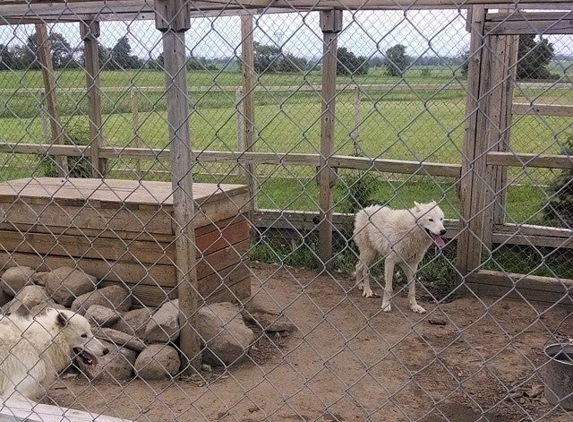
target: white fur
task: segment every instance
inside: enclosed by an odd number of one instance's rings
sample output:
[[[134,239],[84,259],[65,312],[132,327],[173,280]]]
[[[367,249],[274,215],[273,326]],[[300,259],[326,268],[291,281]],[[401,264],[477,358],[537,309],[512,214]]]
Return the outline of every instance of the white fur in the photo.
[[[385,273],[385,286],[382,304],[383,311],[391,311],[392,283],[395,264],[399,264],[403,269],[409,288],[408,297],[411,310],[418,313],[424,313],[425,309],[417,304],[415,296],[415,285],[414,276],[420,262],[433,240],[430,233],[438,237],[446,232],[443,224],[444,214],[440,208],[435,202],[424,204],[415,203],[414,208],[396,210],[388,207],[376,206],[370,206],[358,212],[356,216],[354,234],[354,241],[358,247],[360,255],[355,274],[359,285],[363,290],[363,296],[370,297],[374,295],[370,287],[369,278],[369,270],[379,257],[384,257]]]
[[[11,397],[33,399],[45,391],[55,379],[57,375],[69,366],[76,355],[75,348],[89,353],[97,358],[107,353],[107,349],[93,336],[90,325],[85,317],[67,310],[58,310],[50,308],[35,316],[21,316],[15,315],[5,316],[0,319],[0,397],[5,399]]]

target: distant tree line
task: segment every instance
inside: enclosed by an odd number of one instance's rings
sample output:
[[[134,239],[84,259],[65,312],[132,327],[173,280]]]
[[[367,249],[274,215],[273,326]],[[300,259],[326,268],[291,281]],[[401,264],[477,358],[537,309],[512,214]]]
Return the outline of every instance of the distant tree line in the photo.
[[[163,69],[163,53],[154,59],[144,60],[134,54],[127,35],[120,38],[113,47],[109,48],[98,43],[98,58],[101,70],[139,69],[146,68],[159,70]],[[27,38],[24,45],[9,46],[0,44],[0,70],[39,70],[41,66],[38,57],[38,46],[35,32]],[[52,60],[54,69],[71,69],[83,67],[84,63],[83,49],[74,49],[60,33],[52,32],[48,37],[51,46]],[[191,57],[187,58],[187,67],[191,70],[212,70],[218,67],[207,59]]]
[[[458,57],[419,57],[414,59],[406,54],[406,46],[398,44],[389,48],[382,54],[369,57],[359,56],[344,47],[337,48],[337,74],[349,76],[366,75],[372,67],[384,69],[386,74],[393,76],[402,76],[411,66],[440,66],[444,65],[461,68],[463,72],[467,73],[469,53],[467,52]],[[545,39],[536,41],[534,35],[522,35],[519,39],[519,45],[517,71],[517,79],[550,79],[555,77],[547,68],[554,56],[554,46]],[[320,63],[285,52],[279,47],[254,42],[254,68],[257,73],[276,73],[303,72],[319,67]],[[126,35],[119,39],[113,47],[109,48],[98,44],[98,56],[101,70],[137,69],[146,68],[160,70],[164,68],[163,53],[153,59],[144,60],[133,54],[129,39]],[[40,69],[36,34],[32,34],[27,39],[24,45],[8,46],[0,44],[0,70]],[[53,32],[48,37],[51,47],[53,67],[57,69],[76,68],[82,67],[84,62],[83,49],[73,49],[67,40],[60,34]],[[217,60],[191,56],[187,57],[187,69],[192,70],[216,70],[222,65],[227,66],[236,59]]]

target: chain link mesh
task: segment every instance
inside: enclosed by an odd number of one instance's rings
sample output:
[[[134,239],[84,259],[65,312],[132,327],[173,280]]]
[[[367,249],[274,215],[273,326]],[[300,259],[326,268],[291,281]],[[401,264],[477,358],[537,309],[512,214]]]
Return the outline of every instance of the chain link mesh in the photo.
[[[454,8],[411,8],[395,4],[386,10],[344,8],[337,43],[335,98],[325,98],[323,26],[319,1],[298,10],[293,2],[257,10],[199,3],[191,5],[190,27],[185,33],[186,93],[192,164],[185,174],[194,180],[194,213],[188,222],[177,221],[173,193],[179,182],[170,152],[170,96],[175,75],[166,76],[165,32],[156,30],[151,2],[95,3],[0,5],[0,88],[1,92],[0,247],[3,354],[0,358],[0,393],[5,401],[1,414],[19,417],[22,403],[9,402],[38,388],[36,411],[46,421],[44,404],[60,406],[66,420],[77,420],[66,408],[136,421],[209,420],[233,421],[282,420],[323,421],[385,420],[389,421],[534,420],[569,421],[573,402],[567,377],[571,368],[571,261],[573,114],[571,67],[573,60],[570,5],[556,4],[551,9],[514,2],[511,9],[484,9],[461,2]],[[448,245],[428,250],[417,269],[418,300],[428,313],[416,314],[408,308],[407,284],[400,270],[395,272],[392,313],[381,310],[382,283],[373,283],[375,298],[362,297],[353,271],[360,257],[353,239],[354,213],[374,203],[405,210],[435,200],[445,213]],[[327,190],[320,156],[333,103],[332,152],[324,158],[333,170]],[[331,212],[332,245],[327,261],[322,259],[321,225]],[[58,320],[50,308],[70,308],[84,316],[80,323]],[[176,255],[189,243],[196,246],[192,268],[182,265]],[[176,311],[184,299],[189,284],[194,301],[192,313]],[[369,269],[374,279],[383,280],[384,255]],[[83,349],[100,360],[96,369],[80,356]],[[330,208],[320,210],[326,194],[332,195]],[[58,363],[54,344],[66,352]],[[252,36],[252,68],[246,57]],[[97,43],[97,59],[87,51]],[[185,239],[191,226],[196,239]]]

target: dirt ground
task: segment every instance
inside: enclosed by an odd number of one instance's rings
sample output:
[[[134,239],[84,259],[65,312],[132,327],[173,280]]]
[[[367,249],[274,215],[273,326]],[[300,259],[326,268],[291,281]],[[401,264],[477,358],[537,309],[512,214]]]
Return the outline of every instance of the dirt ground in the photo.
[[[391,421],[517,421],[524,420],[571,421],[573,416],[548,404],[544,397],[543,386],[546,359],[542,351],[546,345],[573,337],[573,321],[566,309],[530,305],[526,301],[482,299],[467,295],[444,304],[430,299],[422,287],[418,289],[420,302],[429,312],[424,315],[413,314],[408,308],[405,291],[398,293],[391,313],[380,312],[381,299],[364,299],[347,276],[318,275],[316,271],[253,263],[253,294],[269,306],[281,311],[298,329],[288,334],[262,335],[252,351],[249,360],[227,370],[219,369],[203,373],[204,377],[150,382],[137,379],[121,383],[103,380],[90,383],[81,377],[63,379],[51,392],[51,400],[59,405],[140,421]]]

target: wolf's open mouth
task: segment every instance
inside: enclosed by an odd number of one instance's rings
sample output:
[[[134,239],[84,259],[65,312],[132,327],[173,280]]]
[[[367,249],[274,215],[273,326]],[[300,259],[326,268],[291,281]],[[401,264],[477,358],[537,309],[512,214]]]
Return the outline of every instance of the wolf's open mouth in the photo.
[[[75,354],[77,359],[78,359],[84,364],[90,366],[96,366],[98,362],[98,359],[93,355],[86,351],[86,350],[78,348],[74,348],[73,351]]]
[[[426,229],[425,229],[428,234],[436,246],[441,249],[441,248],[445,247],[445,242],[443,238],[441,236],[433,234],[430,230]]]

